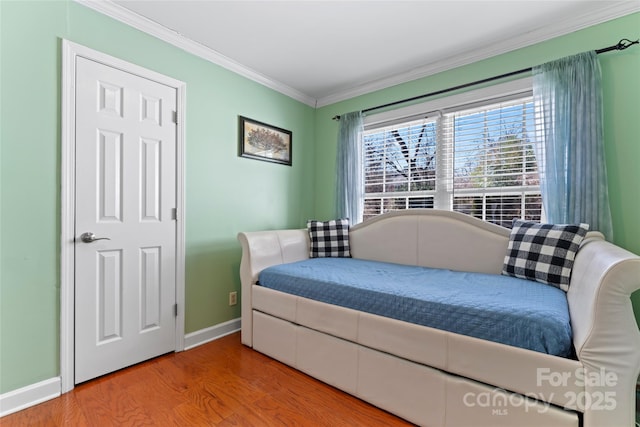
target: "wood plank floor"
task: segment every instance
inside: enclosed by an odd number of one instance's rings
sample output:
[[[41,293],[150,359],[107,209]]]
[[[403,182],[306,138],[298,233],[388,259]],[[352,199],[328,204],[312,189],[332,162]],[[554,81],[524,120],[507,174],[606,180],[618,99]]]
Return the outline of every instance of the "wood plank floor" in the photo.
[[[405,421],[241,345],[239,332],[226,337],[184,352],[169,354],[82,384],[58,398],[1,418],[1,427],[27,426],[269,426],[409,426]]]

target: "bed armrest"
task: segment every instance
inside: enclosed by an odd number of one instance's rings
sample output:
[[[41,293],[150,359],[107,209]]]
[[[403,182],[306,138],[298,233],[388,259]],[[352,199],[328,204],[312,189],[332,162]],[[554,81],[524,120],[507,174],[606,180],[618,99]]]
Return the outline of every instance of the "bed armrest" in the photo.
[[[282,230],[251,232],[242,232],[237,235],[242,247],[242,255],[240,267],[241,291],[241,328],[242,344],[252,347],[252,285],[258,280],[258,276],[261,271],[269,266],[297,261],[309,258],[309,237],[306,229],[299,229],[295,230]]]
[[[585,369],[585,378],[593,378],[596,383],[585,381],[586,398],[594,403],[595,399],[606,398],[600,410],[585,408],[584,426],[617,425],[633,425],[635,418],[635,394],[636,380],[640,371],[640,333],[633,312],[630,295],[640,288],[640,257],[603,240],[592,240],[583,245],[576,256],[569,290],[567,294],[576,352]]]

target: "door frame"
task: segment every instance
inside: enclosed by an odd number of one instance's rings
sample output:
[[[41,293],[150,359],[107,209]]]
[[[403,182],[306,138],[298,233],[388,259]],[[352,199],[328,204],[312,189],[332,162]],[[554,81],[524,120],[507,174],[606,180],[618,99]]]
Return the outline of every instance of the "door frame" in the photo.
[[[75,131],[75,118],[76,106],[75,99],[76,61],[78,57],[83,57],[126,72],[163,84],[176,89],[177,93],[176,164],[176,207],[177,211],[176,236],[176,302],[178,307],[176,319],[176,335],[175,351],[184,351],[184,324],[185,278],[185,211],[184,186],[186,83],[64,39],[62,43],[61,137],[61,207],[60,290],[60,364],[61,392],[65,393],[74,389],[75,365],[75,281],[75,150],[76,146]]]

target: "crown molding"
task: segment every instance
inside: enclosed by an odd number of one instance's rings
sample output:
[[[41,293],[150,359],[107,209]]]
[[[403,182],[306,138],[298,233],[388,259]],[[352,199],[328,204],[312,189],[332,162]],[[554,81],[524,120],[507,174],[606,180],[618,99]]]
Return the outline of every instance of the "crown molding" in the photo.
[[[549,25],[519,36],[511,38],[484,48],[453,56],[437,62],[413,69],[404,73],[373,81],[332,94],[318,99],[317,108],[322,107],[369,93],[439,73],[486,59],[561,36],[595,25],[640,11],[640,1],[635,0],[615,3],[594,12],[577,16],[554,25]],[[604,41],[605,44],[616,44],[619,39]],[[620,35],[623,37],[632,35]]]
[[[316,107],[316,99],[280,82],[271,79],[266,76],[247,67],[215,51],[149,19],[135,13],[109,0],[74,0],[75,2],[105,15],[143,32],[226,69],[312,107]]]
[[[139,15],[109,0],[73,0],[78,3],[164,41],[181,49],[312,107],[319,108],[362,95],[439,73],[542,42],[633,13],[640,12],[640,1],[634,0],[615,2],[594,12],[583,14],[553,25],[544,26],[534,31],[499,42],[486,47],[457,55],[398,74],[369,82],[334,93],[318,99],[297,90],[283,83],[274,80],[239,63],[211,49],[157,23]],[[618,40],[611,40],[612,45]]]

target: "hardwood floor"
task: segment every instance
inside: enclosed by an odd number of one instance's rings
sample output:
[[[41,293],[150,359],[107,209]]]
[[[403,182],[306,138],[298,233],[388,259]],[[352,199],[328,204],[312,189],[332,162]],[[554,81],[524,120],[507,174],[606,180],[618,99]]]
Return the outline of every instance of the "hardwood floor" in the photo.
[[[262,426],[404,426],[411,425],[392,415],[241,345],[239,332],[184,352],[169,354],[82,384],[58,398],[1,418],[1,427],[26,426]]]

